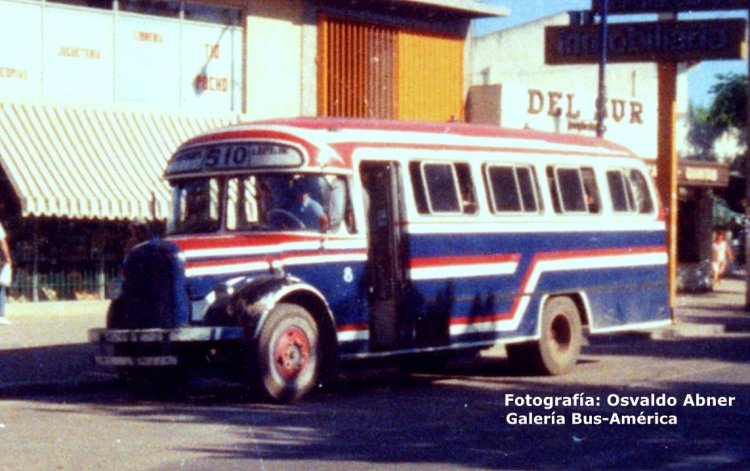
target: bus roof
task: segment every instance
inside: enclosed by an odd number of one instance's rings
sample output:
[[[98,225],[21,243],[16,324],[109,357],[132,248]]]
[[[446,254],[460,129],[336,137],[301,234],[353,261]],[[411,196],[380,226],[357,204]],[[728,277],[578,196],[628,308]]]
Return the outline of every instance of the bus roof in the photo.
[[[182,145],[178,152],[196,146],[230,142],[257,141],[287,142],[300,148],[306,155],[306,166],[325,166],[351,170],[353,152],[359,148],[412,148],[416,149],[509,151],[527,154],[555,153],[600,156],[635,157],[636,155],[625,147],[600,138],[577,135],[545,132],[526,129],[510,129],[497,126],[472,124],[457,122],[421,122],[342,118],[303,118],[278,119],[241,123],[214,130],[195,137]]]

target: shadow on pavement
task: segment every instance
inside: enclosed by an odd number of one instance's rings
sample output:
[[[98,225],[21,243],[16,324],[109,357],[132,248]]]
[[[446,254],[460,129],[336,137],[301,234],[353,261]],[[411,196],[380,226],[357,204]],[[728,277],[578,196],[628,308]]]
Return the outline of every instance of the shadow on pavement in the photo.
[[[37,347],[0,350],[0,391],[14,385],[26,385],[64,383],[74,383],[78,381],[84,381],[89,376],[97,373],[92,359],[93,347],[88,343]]]
[[[455,364],[442,373],[407,375],[390,368],[350,374],[336,390],[323,392],[302,403],[284,406],[265,404],[248,388],[217,381],[196,381],[173,400],[158,402],[140,400],[112,382],[82,384],[33,393],[21,389],[4,397],[50,403],[83,404],[124,420],[157,426],[171,417],[183,422],[235,427],[232,442],[197,446],[186,443],[181,450],[206,456],[205,460],[186,465],[183,469],[216,469],[234,461],[261,460],[266,465],[308,467],[312,461],[324,463],[321,467],[344,467],[353,462],[369,465],[436,465],[441,467],[567,469],[652,469],[671,467],[686,469],[739,468],[750,462],[750,427],[746,427],[750,409],[747,378],[727,378],[726,383],[699,383],[673,382],[651,387],[639,387],[575,384],[575,373],[566,383],[541,381],[519,374],[502,358],[484,358]],[[709,338],[704,339],[587,346],[587,353],[662,358],[710,359],[746,363],[750,358],[749,339]],[[45,371],[60,366],[59,375],[74,374],[78,369],[64,366],[65,361],[84,355],[87,345],[70,346],[0,352],[3,375],[16,366],[26,367],[39,361]],[[674,398],[674,405],[628,407],[609,402],[624,397],[652,397]],[[706,397],[736,397],[733,407],[695,407],[685,404],[685,398]],[[572,424],[575,413],[582,421],[613,420],[613,414],[631,421],[641,416],[655,424]],[[530,413],[549,421],[564,416],[565,424],[528,425],[508,423],[513,415],[528,419]],[[574,397],[591,397],[595,404],[552,405],[547,410],[541,402]],[[527,406],[508,401],[509,396],[538,398],[540,404]],[[660,423],[668,419],[674,415],[677,424]],[[72,412],[47,409],[48,414]]]

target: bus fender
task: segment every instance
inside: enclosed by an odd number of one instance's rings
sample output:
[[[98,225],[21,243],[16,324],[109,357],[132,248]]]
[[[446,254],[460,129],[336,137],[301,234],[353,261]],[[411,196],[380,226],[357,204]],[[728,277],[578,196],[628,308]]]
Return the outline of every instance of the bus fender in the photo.
[[[245,286],[235,292],[230,303],[231,316],[239,320],[239,324],[246,329],[248,338],[257,339],[261,329],[273,309],[280,303],[293,303],[301,306],[310,312],[319,324],[321,330],[334,329],[335,324],[333,314],[328,303],[322,293],[314,287],[295,277],[286,275],[284,276],[271,276],[253,280]]]

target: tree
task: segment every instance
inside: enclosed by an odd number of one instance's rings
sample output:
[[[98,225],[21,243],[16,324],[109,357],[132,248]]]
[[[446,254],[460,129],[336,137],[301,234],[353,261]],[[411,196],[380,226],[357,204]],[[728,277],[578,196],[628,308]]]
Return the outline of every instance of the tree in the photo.
[[[747,76],[743,74],[730,73],[716,75],[717,83],[712,86],[710,92],[715,96],[710,108],[691,107],[691,124],[688,139],[698,159],[705,160],[731,160],[734,168],[739,169],[743,166],[744,158],[734,158],[745,151],[748,140],[746,130],[747,122]]]
[[[732,127],[745,131],[747,124],[747,89],[748,77],[744,74],[729,73],[716,75],[718,82],[712,86],[710,91],[714,96],[714,100],[708,111],[706,119],[707,123],[721,131],[724,131]],[[743,134],[743,144],[747,140],[744,132]]]
[[[715,161],[716,157],[712,151],[712,147],[720,132],[709,122],[709,109],[705,107],[696,107],[691,104],[689,110],[690,121],[687,137],[689,147],[684,149],[687,158],[698,160],[710,160]]]

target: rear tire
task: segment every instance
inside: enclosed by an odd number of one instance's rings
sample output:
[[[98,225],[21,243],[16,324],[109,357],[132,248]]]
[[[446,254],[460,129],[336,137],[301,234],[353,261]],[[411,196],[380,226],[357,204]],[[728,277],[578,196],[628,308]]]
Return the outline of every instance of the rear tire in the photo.
[[[560,375],[570,372],[577,362],[583,341],[582,330],[579,311],[572,299],[568,297],[555,297],[548,300],[545,304],[542,314],[540,330],[541,334],[539,341],[520,344],[513,344],[506,347],[511,365],[543,374],[552,375]]]
[[[310,313],[300,306],[293,304],[279,304],[271,312],[260,332],[257,342],[256,358],[260,385],[264,393],[273,400],[279,402],[293,402],[301,399],[310,393],[318,383],[322,359],[318,325]]]

